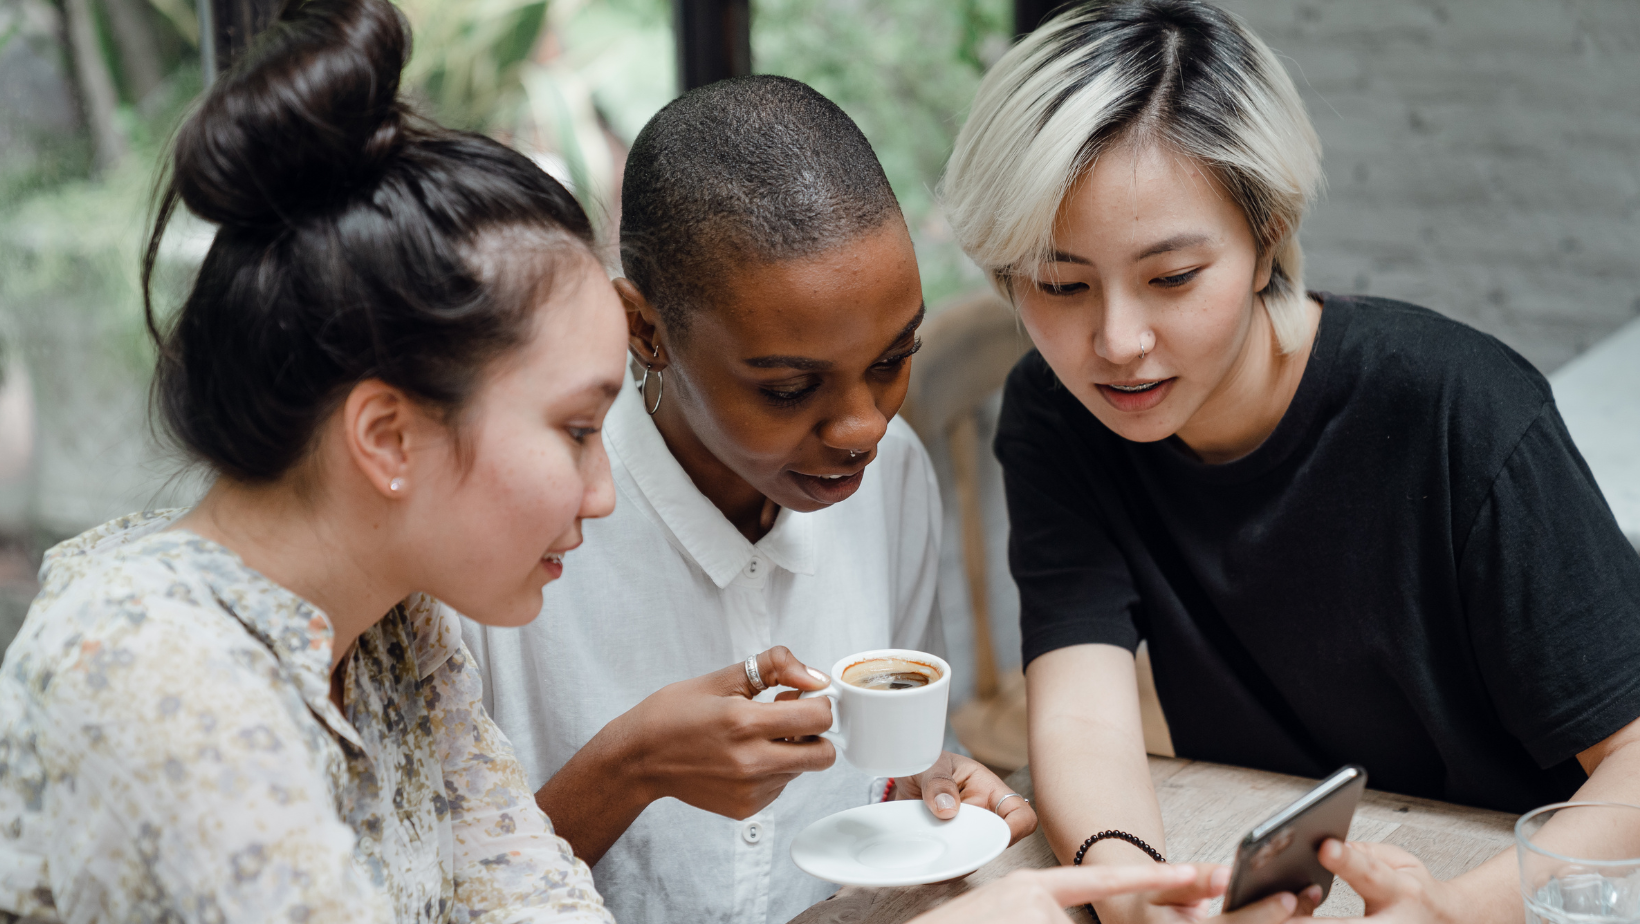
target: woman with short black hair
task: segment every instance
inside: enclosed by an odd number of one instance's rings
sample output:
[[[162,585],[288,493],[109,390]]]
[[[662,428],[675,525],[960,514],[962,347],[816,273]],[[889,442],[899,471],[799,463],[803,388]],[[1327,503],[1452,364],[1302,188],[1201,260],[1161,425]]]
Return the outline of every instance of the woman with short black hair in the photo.
[[[485,677],[489,710],[509,738],[559,830],[593,866],[615,912],[630,924],[688,919],[753,924],[786,921],[836,890],[789,862],[791,841],[812,822],[890,795],[924,800],[936,817],[953,818],[962,803],[1002,815],[1016,840],[1034,831],[1035,813],[1001,779],[973,759],[946,752],[932,769],[888,784],[839,760],[831,741],[815,737],[833,723],[830,700],[796,696],[827,684],[809,671],[859,651],[887,648],[939,651],[934,605],[942,511],[933,469],[918,439],[896,412],[904,398],[924,310],[915,253],[898,203],[867,139],[841,108],[798,80],[759,74],[697,88],[664,107],[641,131],[626,162],[621,214],[622,296],[636,376],[610,411],[604,432],[620,501],[614,515],[587,529],[588,544],[544,601],[543,617],[519,632],[469,624],[465,635]]]
[[[1568,798],[1640,801],[1640,560],[1622,535],[1558,416],[1548,384],[1526,361],[1492,338],[1418,307],[1382,299],[1305,293],[1297,231],[1321,179],[1319,144],[1291,80],[1269,48],[1228,13],[1198,0],[1078,3],[1017,45],[985,77],[942,184],[956,237],[1012,300],[1036,346],[1009,377],[996,449],[1005,471],[1028,679],[1033,774],[1047,835],[1061,858],[1126,863],[1141,855],[1130,842],[1089,836],[1117,828],[1165,853],[1162,825],[1144,758],[1131,651],[1147,639],[1161,699],[1179,755],[1317,777],[1348,761],[1365,765],[1377,788],[1513,811]],[[1331,843],[1320,858],[1361,893],[1372,918],[1400,921],[1518,922],[1522,913],[1512,856],[1504,855],[1451,882],[1438,882],[1402,850]],[[1121,897],[1099,905],[1107,922],[1178,920],[1177,908]]]

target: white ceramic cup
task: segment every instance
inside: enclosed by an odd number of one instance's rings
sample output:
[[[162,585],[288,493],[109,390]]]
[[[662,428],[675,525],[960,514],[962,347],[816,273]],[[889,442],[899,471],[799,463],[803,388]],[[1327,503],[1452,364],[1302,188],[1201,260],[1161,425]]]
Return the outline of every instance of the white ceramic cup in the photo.
[[[842,756],[854,767],[878,777],[914,776],[932,767],[943,751],[951,667],[942,659],[924,652],[901,649],[881,649],[856,653],[835,662],[826,689],[801,693],[801,699],[825,695],[833,702],[833,725],[822,736],[833,742]],[[939,674],[938,679],[922,687],[898,690],[875,690],[858,687],[841,680],[846,670],[859,663],[881,658],[895,658],[936,668]]]

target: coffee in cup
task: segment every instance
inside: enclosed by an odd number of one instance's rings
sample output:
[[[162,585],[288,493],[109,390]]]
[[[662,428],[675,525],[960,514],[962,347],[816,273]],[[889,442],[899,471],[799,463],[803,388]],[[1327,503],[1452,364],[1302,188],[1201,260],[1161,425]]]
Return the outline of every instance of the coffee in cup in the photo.
[[[880,649],[856,653],[835,662],[830,679],[816,671],[817,678],[834,680],[825,689],[801,693],[801,698],[827,697],[833,701],[833,727],[821,735],[834,743],[842,757],[855,767],[877,777],[912,776],[933,767],[943,750],[948,693],[951,681],[949,664],[933,654],[907,649]]]
[[[851,665],[842,672],[841,676],[844,682],[857,687],[872,690],[903,690],[923,687],[938,680],[941,676],[940,670],[932,665],[906,659],[889,657],[865,660]]]

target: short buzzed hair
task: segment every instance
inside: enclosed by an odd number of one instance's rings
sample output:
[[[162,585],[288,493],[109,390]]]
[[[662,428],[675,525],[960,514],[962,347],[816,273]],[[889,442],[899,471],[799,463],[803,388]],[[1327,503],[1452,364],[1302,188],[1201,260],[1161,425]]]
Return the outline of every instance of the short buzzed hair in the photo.
[[[878,228],[901,212],[882,168],[860,128],[835,104],[801,81],[761,75],[724,80],[689,92],[670,103],[648,122],[634,143],[626,162],[621,197],[620,248],[624,272],[676,333],[687,329],[689,312],[703,301],[711,277],[731,263],[772,263],[813,255]]]

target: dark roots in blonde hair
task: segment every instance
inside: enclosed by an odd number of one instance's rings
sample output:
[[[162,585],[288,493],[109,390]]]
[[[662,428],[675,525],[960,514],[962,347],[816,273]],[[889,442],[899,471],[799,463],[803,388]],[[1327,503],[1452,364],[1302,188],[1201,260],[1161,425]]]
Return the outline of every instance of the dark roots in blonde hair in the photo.
[[[985,77],[941,184],[942,199],[955,234],[970,258],[1001,280],[1034,271],[1053,252],[1052,231],[1058,208],[1073,185],[1103,153],[1121,144],[1154,145],[1195,160],[1212,171],[1243,211],[1262,254],[1272,257],[1271,282],[1261,294],[1283,350],[1295,348],[1303,328],[1303,264],[1297,234],[1304,212],[1321,183],[1319,142],[1291,80],[1268,47],[1232,15],[1203,0],[1092,0],[1068,6],[1004,56]]]

